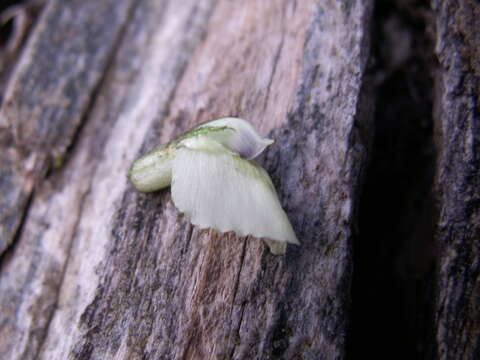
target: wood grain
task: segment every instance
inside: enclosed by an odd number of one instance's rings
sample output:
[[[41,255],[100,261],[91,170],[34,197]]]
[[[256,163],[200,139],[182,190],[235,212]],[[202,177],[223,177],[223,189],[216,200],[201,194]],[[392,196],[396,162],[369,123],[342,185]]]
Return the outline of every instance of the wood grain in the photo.
[[[436,50],[439,61],[435,112],[440,156],[438,168],[437,183],[440,211],[440,215],[436,237],[439,249],[439,263],[437,277],[436,334],[437,357],[443,359],[475,359],[480,357],[480,305],[478,301],[480,297],[480,250],[479,246],[480,232],[480,110],[479,104],[480,84],[480,39],[478,31],[478,21],[480,14],[480,4],[470,1],[438,1],[434,3],[437,13],[437,39]]]
[[[14,173],[11,187],[18,193],[5,204],[16,215],[9,233],[15,232],[34,186],[31,202],[13,248],[2,259],[0,275],[0,300],[3,318],[0,330],[0,352],[12,359],[144,359],[258,359],[281,358],[324,359],[345,358],[352,263],[351,248],[362,176],[371,135],[371,90],[364,74],[369,53],[369,26],[371,7],[370,1],[312,1],[239,2],[205,0],[153,1],[100,3],[119,20],[106,38],[78,30],[85,38],[78,51],[96,55],[81,71],[58,75],[58,81],[24,89],[45,100],[32,110],[22,110],[29,99],[20,90],[11,91],[5,110],[23,120],[18,123],[8,122],[14,147],[35,154],[32,175]],[[260,240],[195,229],[174,207],[168,190],[148,195],[137,193],[126,179],[126,171],[135,157],[200,122],[230,114],[248,119],[276,142],[259,160],[270,173],[302,246],[290,246],[285,257],[274,257]],[[41,39],[53,36],[71,21],[61,3],[51,3],[28,48],[40,49]],[[35,65],[47,72],[54,70],[26,55],[9,86],[18,90]],[[69,2],[77,23],[108,16],[100,11],[88,12],[97,1]],[[69,155],[60,168],[46,175],[44,169],[51,153],[65,153]],[[49,54],[68,50],[72,44],[61,40],[49,42]],[[72,85],[58,85],[65,77]]]
[[[1,173],[0,188],[3,195],[0,199],[0,255],[11,244],[21,221],[33,190],[50,168],[61,166],[68,148],[71,144],[89,106],[92,95],[104,76],[107,65],[131,5],[128,0],[116,5],[116,1],[103,1],[97,5],[82,1],[72,1],[66,4],[58,1],[53,1],[48,4],[35,32],[31,37],[5,91],[0,116],[0,142],[2,149],[0,161]],[[105,17],[109,19],[108,25],[104,21]]]

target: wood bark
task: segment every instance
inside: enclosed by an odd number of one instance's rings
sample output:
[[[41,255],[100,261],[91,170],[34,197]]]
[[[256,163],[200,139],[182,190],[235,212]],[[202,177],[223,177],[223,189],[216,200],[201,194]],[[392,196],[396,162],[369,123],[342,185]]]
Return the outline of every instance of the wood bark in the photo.
[[[371,90],[365,73],[369,52],[370,1],[262,1],[186,0],[182,1],[74,0],[49,2],[33,32],[10,79],[2,105],[1,131],[1,235],[0,302],[3,306],[0,327],[0,352],[10,359],[144,359],[258,359],[281,358],[322,359],[345,358],[352,264],[352,242],[361,181],[372,131]],[[275,258],[259,240],[195,229],[175,208],[167,191],[146,195],[137,193],[127,181],[126,172],[135,157],[200,122],[228,115],[245,117],[276,142],[259,160],[271,175],[301,244],[289,247],[285,256]]]
[[[388,11],[372,13],[373,0],[292,1],[164,0],[35,0],[19,12],[19,30],[5,46],[0,44],[0,358],[10,359],[282,359],[407,358],[480,359],[480,247],[480,115],[480,41],[479,34],[480,4],[472,0],[423,2],[392,0]],[[203,121],[231,115],[246,118],[274,142],[258,160],[270,174],[301,244],[288,247],[286,256],[273,256],[261,240],[195,228],[175,208],[168,190],[146,195],[136,192],[125,175],[136,157]],[[366,170],[369,174],[363,195],[362,184]],[[357,296],[351,299],[352,277]],[[388,6],[378,0],[377,8]]]
[[[438,18],[437,23],[436,53],[439,61],[437,80],[435,114],[438,138],[439,159],[437,181],[440,212],[436,237],[436,241],[439,251],[435,316],[436,320],[435,328],[437,357],[443,359],[480,359],[480,167],[480,37],[479,33],[480,5],[474,1],[433,1]]]

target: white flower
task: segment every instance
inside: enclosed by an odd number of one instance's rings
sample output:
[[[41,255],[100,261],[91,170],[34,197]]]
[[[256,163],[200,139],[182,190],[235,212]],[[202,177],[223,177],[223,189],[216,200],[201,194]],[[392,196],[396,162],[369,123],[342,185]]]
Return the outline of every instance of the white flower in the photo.
[[[213,228],[222,232],[233,231],[240,236],[250,235],[264,239],[274,254],[284,254],[286,250],[286,242],[299,244],[291,225],[280,203],[268,173],[252,159],[260,154],[273,141],[260,136],[254,128],[247,121],[237,118],[222,118],[202,124],[167,144],[153,150],[134,162],[129,174],[132,183],[139,191],[146,192],[155,191],[171,185],[173,203],[194,224],[202,228]]]

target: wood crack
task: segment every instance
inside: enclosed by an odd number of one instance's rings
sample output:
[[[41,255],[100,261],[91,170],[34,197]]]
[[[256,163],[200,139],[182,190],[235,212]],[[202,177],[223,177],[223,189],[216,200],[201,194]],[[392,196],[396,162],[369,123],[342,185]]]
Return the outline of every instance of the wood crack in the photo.
[[[89,103],[82,117],[82,120],[77,128],[72,141],[69,145],[66,151],[70,153],[74,151],[74,147],[84,126],[87,122],[92,110],[95,106],[97,96],[103,87],[107,78],[110,73],[109,69],[114,60],[115,56],[123,38],[129,22],[132,18],[136,6],[136,2],[132,2],[127,12],[127,16],[121,28],[106,62],[102,75],[92,91],[92,95]],[[66,259],[63,265],[59,283],[55,293],[55,301],[47,320],[42,336],[39,342],[38,350],[34,358],[38,358],[41,354],[44,342],[48,335],[49,329],[57,307],[60,292],[63,285],[72,251],[76,240],[78,227],[82,218],[83,210],[87,199],[92,187],[92,177],[90,180],[87,189],[81,196],[78,214],[72,233],[71,239],[68,246]],[[98,165],[96,163],[94,169],[91,170],[93,174]]]
[[[376,0],[373,26],[375,37],[372,58],[377,60],[375,66],[370,65],[364,78],[365,86],[372,78],[372,96],[375,102],[374,119],[375,135],[371,146],[369,164],[363,161],[357,171],[366,173],[359,210],[352,208],[358,219],[358,229],[355,234],[351,332],[349,336],[348,352],[358,357],[365,355],[373,359],[389,357],[396,359],[425,357],[430,343],[429,325],[432,307],[432,285],[435,260],[432,252],[434,233],[435,213],[434,202],[431,191],[434,181],[436,156],[433,143],[433,78],[432,67],[433,45],[425,30],[428,26],[428,10],[420,4],[405,6],[400,0],[388,5]],[[370,133],[355,120],[349,142],[358,146],[370,140],[364,135]],[[375,345],[370,341],[373,333],[365,334],[361,324],[370,323],[375,332]],[[357,106],[357,116],[361,117],[364,110],[360,101]],[[394,354],[390,353],[392,348],[402,349]],[[359,100],[366,95],[362,88]],[[404,45],[403,51],[398,50],[399,43]],[[351,151],[357,151],[352,145]]]
[[[233,359],[234,358],[235,350],[236,350],[239,343],[241,342],[240,335],[241,326],[243,321],[246,303],[246,301],[243,301],[241,307],[241,313],[237,328],[234,333],[234,337],[233,341],[234,341],[233,347],[231,351],[229,359]]]
[[[233,291],[232,303],[231,308],[230,315],[230,319],[232,319],[232,316],[239,287],[242,269],[243,269],[246,252],[247,244],[247,237],[243,242],[242,253],[240,259],[240,264],[237,277]],[[242,324],[245,307],[246,302],[242,300],[241,309],[241,313],[237,328],[234,332],[233,339],[234,342],[232,350],[230,354],[230,358],[232,359],[235,351],[237,342],[239,342],[241,324]]]
[[[39,344],[37,352],[34,356],[35,359],[38,359],[42,351],[43,346],[46,338],[47,338],[50,326],[55,314],[58,304],[59,296],[65,277],[72,251],[75,240],[77,236],[77,232],[82,216],[84,205],[88,196],[90,192],[90,187],[82,196],[80,201],[79,212],[78,211],[79,216],[76,220],[73,230],[71,240],[68,247],[65,262],[62,268],[62,272],[60,277],[60,281],[57,288],[55,292],[55,301],[47,320],[46,324],[41,334],[43,334],[39,340]]]
[[[266,95],[263,107],[263,111],[265,112],[268,105],[271,90],[271,86],[273,82],[274,77],[276,73],[277,68],[280,57],[284,44],[284,30],[282,33],[282,39],[278,47],[274,57],[273,62],[271,74],[266,89]]]
[[[15,253],[15,247],[21,237],[23,229],[25,225],[26,219],[28,218],[28,214],[31,207],[34,196],[35,190],[32,190],[27,199],[22,216],[13,236],[12,240],[4,249],[0,249],[0,273],[2,273],[4,265],[12,255],[13,257]]]
[[[272,69],[268,83],[266,87],[266,94],[264,103],[263,108],[263,112],[265,112],[268,105],[269,100],[271,91],[271,86],[273,82],[277,69],[282,50],[283,50],[285,40],[285,36],[286,28],[282,28],[281,40],[273,59]],[[286,17],[285,12],[286,14],[286,7],[288,6],[288,2],[286,2],[282,9],[282,22],[284,22]]]
[[[99,93],[106,83],[106,79],[108,79],[119,48],[125,36],[126,30],[134,15],[135,10],[138,5],[138,2],[132,1],[126,13],[125,20],[120,27],[118,34],[111,47],[111,49],[108,55],[101,75],[94,86],[91,93],[89,101],[83,113],[79,124],[72,136],[69,143],[66,147],[63,156],[64,161],[61,166],[66,166],[69,156],[75,149],[76,144],[77,144],[83,129],[88,121],[91,113],[95,106]],[[53,163],[52,165],[55,167],[55,163]]]
[[[236,279],[234,288],[233,293],[232,302],[232,306],[231,315],[232,313],[234,304],[239,286],[242,268],[243,268],[246,251],[247,243],[247,239],[244,239],[243,242],[242,252],[240,260],[240,265],[239,267],[237,279]]]

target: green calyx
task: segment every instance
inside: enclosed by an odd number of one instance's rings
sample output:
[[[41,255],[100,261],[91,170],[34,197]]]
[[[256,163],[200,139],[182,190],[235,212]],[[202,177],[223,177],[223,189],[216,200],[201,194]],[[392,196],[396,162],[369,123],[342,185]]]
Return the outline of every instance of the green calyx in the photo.
[[[207,135],[213,135],[228,130],[235,132],[235,129],[232,128],[227,126],[216,127],[210,126],[199,126],[181,135],[176,139],[173,141],[178,142],[179,142],[188,138],[198,136]]]

